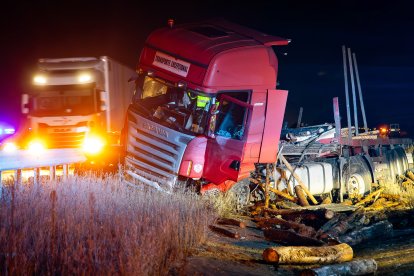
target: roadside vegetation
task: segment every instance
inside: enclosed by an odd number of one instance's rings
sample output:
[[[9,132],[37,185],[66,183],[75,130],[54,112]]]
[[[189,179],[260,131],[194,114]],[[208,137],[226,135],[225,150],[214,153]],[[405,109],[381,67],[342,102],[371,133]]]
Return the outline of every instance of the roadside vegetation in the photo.
[[[140,275],[161,275],[166,273],[189,253],[191,249],[205,240],[209,225],[215,218],[217,213],[211,202],[199,200],[198,196],[192,193],[167,194],[153,191],[143,191],[127,186],[114,177],[99,178],[91,176],[71,178],[63,182],[47,181],[41,185],[4,185],[0,200],[0,275],[84,274],[111,275],[115,274]]]

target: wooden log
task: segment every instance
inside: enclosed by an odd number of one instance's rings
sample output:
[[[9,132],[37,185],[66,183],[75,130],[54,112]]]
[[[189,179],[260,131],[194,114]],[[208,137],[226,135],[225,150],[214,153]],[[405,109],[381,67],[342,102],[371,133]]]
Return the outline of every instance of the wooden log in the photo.
[[[291,246],[271,247],[264,250],[263,254],[263,258],[266,262],[282,264],[329,264],[345,262],[352,260],[353,256],[353,251],[351,247],[346,244],[342,243],[337,245],[316,247],[312,246]]]
[[[320,246],[325,244],[324,242],[311,237],[306,236],[299,234],[295,232],[291,229],[289,230],[285,230],[270,228],[265,228],[267,229],[263,229],[264,235],[266,239],[280,244],[293,245],[316,246]]]
[[[406,174],[406,175],[410,180],[414,181],[414,173],[412,171],[408,170]]]
[[[403,204],[408,204],[409,202],[408,200],[400,195],[391,194],[383,193],[379,196],[382,198],[386,198],[385,199],[390,201],[401,202]]]
[[[288,221],[281,218],[255,218],[256,221],[258,221],[258,226],[262,228],[268,228],[277,225],[281,226],[284,229],[292,229],[296,232],[302,235],[309,237],[314,237],[316,233],[315,229],[309,226],[307,226],[303,224],[291,221]]]
[[[279,210],[280,209],[299,209],[301,206],[296,203],[289,201],[279,201],[275,203]]]
[[[406,190],[409,189],[411,189],[413,187],[414,183],[413,181],[409,180],[405,181],[404,180],[401,184],[402,188]]]
[[[394,207],[398,206],[402,203],[397,202],[387,201],[385,199],[385,201],[380,204],[382,205],[374,205],[374,204],[369,207],[366,207],[365,210],[368,211],[378,211],[386,209],[390,209]]]
[[[301,210],[280,210],[281,212],[279,213],[284,219],[297,222],[313,227],[314,229],[318,229],[328,221],[333,218],[337,214],[331,210],[323,208],[312,210],[303,209]]]
[[[322,267],[308,269],[301,271],[300,276],[309,276],[342,275],[364,275],[376,273],[378,265],[374,259],[359,259],[355,260],[338,264],[327,265]]]
[[[384,188],[380,188],[380,189],[374,192],[373,192],[368,195],[363,199],[354,205],[356,206],[360,206],[365,204],[369,202],[378,195],[382,192],[383,192]]]
[[[286,220],[298,222],[314,228],[314,229],[318,229],[328,221],[337,215],[331,210],[323,208],[318,209],[311,210],[305,209],[283,209],[273,210],[271,209],[267,210],[268,214],[278,216],[282,216],[282,218]]]
[[[235,232],[233,232],[229,230],[219,227],[213,225],[209,225],[209,229],[214,232],[222,235],[228,237],[236,239],[240,239],[241,237],[239,233]]]
[[[332,203],[332,199],[330,197],[326,197],[326,199],[325,197],[321,203],[321,205],[324,204],[331,204]]]
[[[346,243],[352,246],[380,237],[387,237],[392,235],[393,226],[390,222],[386,221],[381,221],[370,226],[355,230],[345,235],[339,237],[338,240],[339,242]]]
[[[235,219],[227,218],[220,218],[216,220],[216,223],[220,225],[232,225],[237,226],[241,228],[246,228],[246,224],[243,222]]]
[[[272,188],[269,184],[269,191],[270,191],[283,198],[296,203],[298,199],[285,192],[277,190],[278,189]],[[259,180],[252,178],[248,179],[253,183],[259,185],[265,190],[265,183],[261,183]]]
[[[298,199],[299,204],[304,207],[309,206],[310,206],[309,202],[308,202],[305,194],[301,186],[296,186],[294,187],[296,195]]]
[[[377,200],[368,207],[373,209],[377,208],[383,208],[384,203],[388,200],[384,198],[380,198]]]
[[[278,190],[269,186],[268,190],[283,198],[292,202],[296,203],[298,200],[298,199],[284,192]],[[258,184],[264,189],[265,189],[265,185],[261,184]]]
[[[311,200],[313,204],[317,205],[318,203],[316,200],[307,188],[303,182],[297,174],[295,173],[293,168],[283,155],[281,153],[280,158],[280,159],[282,162],[291,173],[293,176],[297,181],[302,188],[303,190],[310,199]]]
[[[335,216],[335,212],[331,210],[324,208],[319,208],[317,209],[283,209],[273,210],[270,212],[274,215],[280,215],[284,217],[286,219],[293,220],[294,218],[301,217],[309,217],[310,220],[314,217],[324,218],[327,219],[331,219]]]
[[[344,219],[339,221],[329,229],[323,234],[319,236],[322,239],[328,239],[332,238],[335,239],[349,230],[351,230],[359,226],[363,225],[363,224],[365,220],[363,207],[353,212],[351,215]]]
[[[332,219],[328,221],[323,225],[320,227],[316,234],[316,237],[320,237],[321,236],[327,231],[332,228],[335,224],[344,219],[347,217],[345,214],[336,214]]]

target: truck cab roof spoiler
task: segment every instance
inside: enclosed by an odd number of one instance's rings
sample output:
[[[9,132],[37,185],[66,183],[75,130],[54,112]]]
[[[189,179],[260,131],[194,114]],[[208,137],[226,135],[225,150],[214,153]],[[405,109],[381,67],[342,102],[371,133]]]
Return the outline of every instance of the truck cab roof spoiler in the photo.
[[[239,34],[250,38],[255,40],[260,43],[266,46],[283,46],[287,45],[292,41],[289,39],[283,38],[275,36],[265,34],[241,25],[236,24],[223,19],[214,19],[216,20],[211,20],[206,23],[232,31]]]
[[[71,70],[88,69],[95,68],[100,65],[104,58],[99,59],[94,57],[77,57],[75,58],[56,58],[58,59],[50,58],[43,58],[39,59],[38,65],[40,69],[47,70]]]

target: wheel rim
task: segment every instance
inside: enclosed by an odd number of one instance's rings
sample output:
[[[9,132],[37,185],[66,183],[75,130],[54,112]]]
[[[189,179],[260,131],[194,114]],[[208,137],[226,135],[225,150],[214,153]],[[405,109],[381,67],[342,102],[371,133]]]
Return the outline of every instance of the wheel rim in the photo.
[[[348,194],[350,198],[354,198],[359,197],[365,193],[365,184],[364,180],[362,176],[358,174],[353,174],[349,177],[347,185],[348,187]]]

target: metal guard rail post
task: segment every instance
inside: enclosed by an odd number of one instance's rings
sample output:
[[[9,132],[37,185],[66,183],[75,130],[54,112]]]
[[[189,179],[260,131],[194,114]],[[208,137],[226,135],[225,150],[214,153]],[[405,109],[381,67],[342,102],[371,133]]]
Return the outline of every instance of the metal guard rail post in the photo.
[[[48,149],[35,154],[27,150],[17,150],[13,152],[8,152],[0,151],[0,197],[3,189],[2,178],[2,172],[7,171],[14,171],[14,180],[16,184],[21,183],[22,177],[22,169],[33,169],[34,173],[33,181],[36,186],[38,184],[40,175],[40,168],[45,167],[49,167],[49,174],[51,179],[55,179],[56,175],[56,166],[61,165],[63,166],[63,177],[66,178],[68,173],[68,166],[71,164],[85,162],[86,158],[81,151],[74,149]]]

